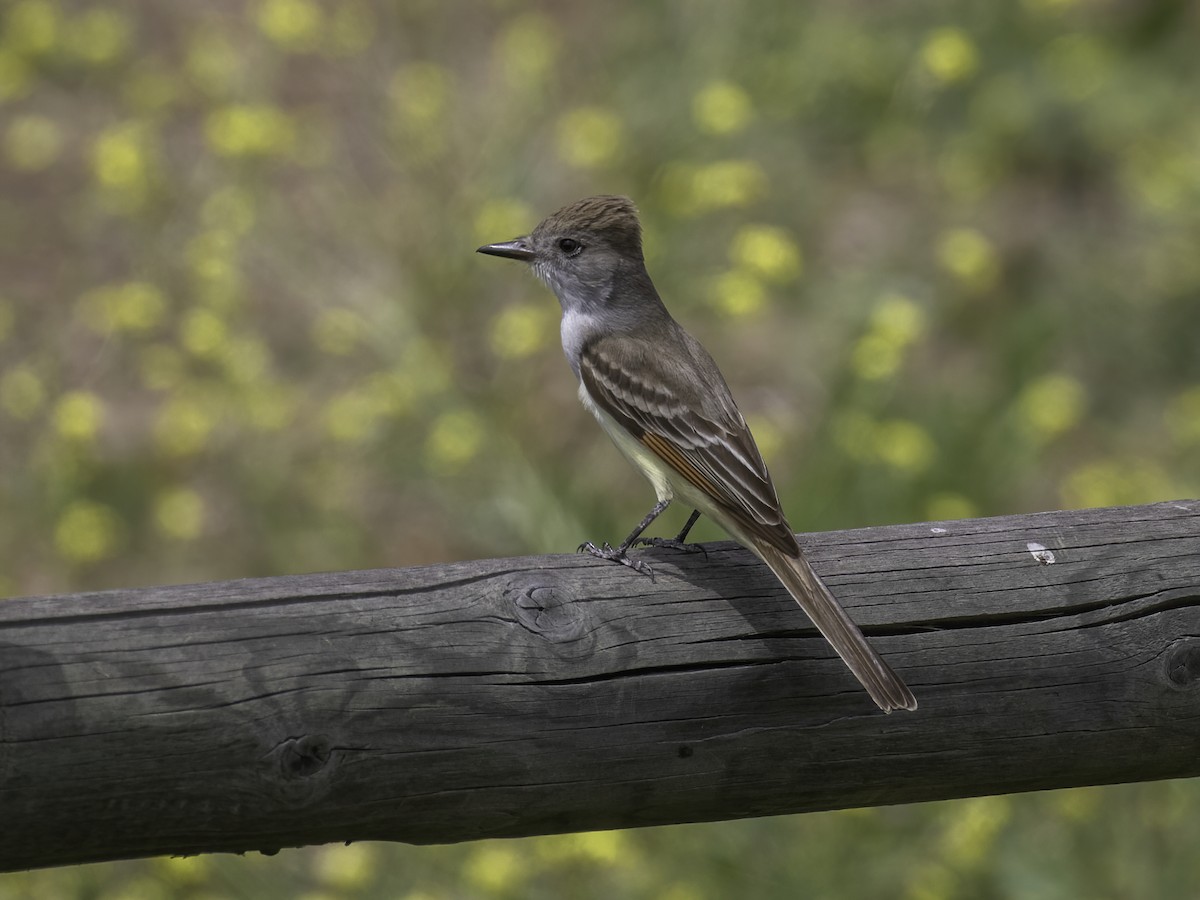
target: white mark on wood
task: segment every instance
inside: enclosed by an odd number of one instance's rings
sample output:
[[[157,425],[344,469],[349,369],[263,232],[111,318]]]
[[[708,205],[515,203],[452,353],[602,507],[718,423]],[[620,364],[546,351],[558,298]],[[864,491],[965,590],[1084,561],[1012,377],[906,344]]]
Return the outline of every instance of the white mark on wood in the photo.
[[[1036,542],[1027,542],[1027,548],[1036,561],[1044,565],[1052,564],[1056,562],[1056,558],[1054,553],[1043,545]]]
[[[943,534],[948,533],[948,529],[940,527],[931,527],[930,531],[934,534]]]

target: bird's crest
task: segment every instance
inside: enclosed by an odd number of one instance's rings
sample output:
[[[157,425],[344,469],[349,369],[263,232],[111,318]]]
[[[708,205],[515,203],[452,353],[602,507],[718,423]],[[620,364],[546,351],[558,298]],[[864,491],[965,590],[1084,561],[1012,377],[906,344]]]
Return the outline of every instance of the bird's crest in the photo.
[[[642,243],[641,228],[636,207],[630,199],[620,196],[603,195],[586,198],[568,205],[549,216],[537,226],[534,235],[587,235],[601,240],[619,252],[642,259]]]

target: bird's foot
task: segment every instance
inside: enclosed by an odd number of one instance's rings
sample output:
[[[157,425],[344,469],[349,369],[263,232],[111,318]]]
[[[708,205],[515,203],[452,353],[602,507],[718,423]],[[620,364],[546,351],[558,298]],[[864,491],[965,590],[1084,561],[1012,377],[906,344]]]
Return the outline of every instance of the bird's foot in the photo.
[[[642,574],[649,576],[653,581],[654,577],[652,568],[640,560],[631,558],[627,554],[627,548],[622,547],[614,548],[607,542],[598,547],[588,540],[578,546],[577,552],[585,552],[597,558],[620,563]]]
[[[690,543],[674,538],[649,537],[637,539],[634,543],[635,546],[641,545],[655,547],[661,547],[688,553],[703,553],[707,559],[707,549],[699,543]]]

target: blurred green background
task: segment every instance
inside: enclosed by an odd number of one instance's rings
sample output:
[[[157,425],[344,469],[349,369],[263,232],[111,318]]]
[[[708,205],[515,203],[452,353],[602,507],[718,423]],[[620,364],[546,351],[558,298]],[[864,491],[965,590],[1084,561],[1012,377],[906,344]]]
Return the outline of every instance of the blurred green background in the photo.
[[[588,193],[629,193],[642,207],[649,266],[670,308],[720,361],[771,465],[793,525],[805,531],[1200,495],[1200,16],[1194,3],[1027,0],[1008,4],[655,2],[600,4],[410,0],[210,0],[194,3],[1,0],[0,22],[0,596],[569,551],[581,540],[622,538],[653,498],[582,410],[557,342],[557,303],[517,265],[473,255],[476,245],[525,233],[545,214]],[[374,844],[286,851],[275,857],[163,859],[0,876],[0,898],[276,898],[759,897],[1191,897],[1200,879],[1197,784],[1163,783],[719,824],[426,848]],[[672,533],[687,511],[673,510],[661,533]]]

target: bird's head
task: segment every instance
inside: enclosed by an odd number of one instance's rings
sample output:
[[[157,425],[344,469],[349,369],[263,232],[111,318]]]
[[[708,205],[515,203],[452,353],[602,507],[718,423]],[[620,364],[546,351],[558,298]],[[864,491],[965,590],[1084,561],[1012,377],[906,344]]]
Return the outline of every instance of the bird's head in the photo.
[[[614,284],[622,275],[635,278],[644,277],[641,231],[636,208],[630,199],[618,196],[595,196],[576,201],[546,218],[528,235],[504,242],[481,246],[477,252],[524,261],[530,265],[534,273],[554,291],[565,309],[587,305],[612,296]]]

